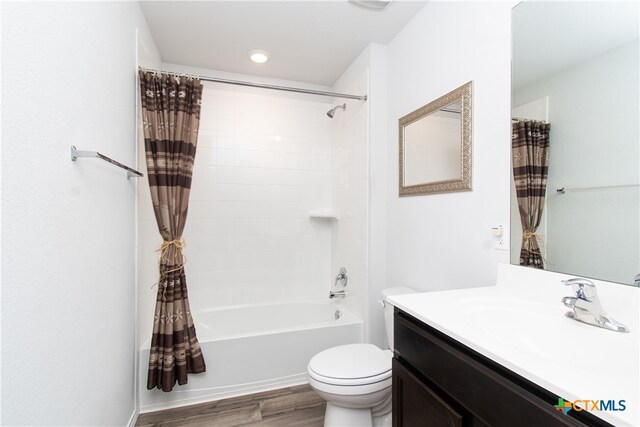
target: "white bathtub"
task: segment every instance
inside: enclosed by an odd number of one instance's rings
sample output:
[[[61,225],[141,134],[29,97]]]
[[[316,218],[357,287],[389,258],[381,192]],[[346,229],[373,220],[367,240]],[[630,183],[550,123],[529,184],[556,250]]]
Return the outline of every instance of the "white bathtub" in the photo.
[[[306,382],[306,370],[309,359],[323,349],[342,344],[362,342],[362,321],[338,305],[328,301],[317,302],[299,302],[228,307],[197,312],[193,314],[199,341],[202,348],[207,366],[207,372],[202,374],[190,374],[188,384],[183,386],[176,385],[171,393],[146,389],[149,342],[140,350],[139,371],[140,412],[147,412],[294,385]],[[339,319],[335,318],[339,309]]]

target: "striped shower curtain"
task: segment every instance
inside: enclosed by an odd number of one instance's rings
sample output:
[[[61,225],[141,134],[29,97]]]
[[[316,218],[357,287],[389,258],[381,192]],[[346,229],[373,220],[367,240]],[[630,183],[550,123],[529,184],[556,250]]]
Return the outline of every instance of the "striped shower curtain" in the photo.
[[[524,120],[512,123],[512,142],[513,172],[519,210],[523,231],[523,237],[520,255],[520,265],[543,269],[544,263],[540,247],[541,236],[536,233],[542,217],[546,192],[549,156],[549,135],[550,125],[542,122]]]
[[[160,248],[159,277],[149,361],[147,389],[157,388],[167,392],[172,390],[176,382],[180,385],[188,383],[187,374],[205,372],[206,366],[196,334],[189,303],[184,265],[185,260],[183,252],[184,243],[182,236],[186,221],[198,132],[202,87],[198,79],[140,71],[141,101],[147,169],[153,207],[159,231],[164,241]]]

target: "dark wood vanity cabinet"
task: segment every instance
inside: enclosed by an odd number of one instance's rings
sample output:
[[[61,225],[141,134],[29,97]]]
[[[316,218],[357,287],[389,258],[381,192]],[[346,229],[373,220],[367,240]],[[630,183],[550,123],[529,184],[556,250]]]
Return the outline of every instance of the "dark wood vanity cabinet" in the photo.
[[[589,413],[570,411],[567,415],[554,409],[559,397],[536,385],[402,311],[396,308],[394,318],[395,349],[393,363],[393,427],[482,426],[517,427],[594,426],[612,426]]]

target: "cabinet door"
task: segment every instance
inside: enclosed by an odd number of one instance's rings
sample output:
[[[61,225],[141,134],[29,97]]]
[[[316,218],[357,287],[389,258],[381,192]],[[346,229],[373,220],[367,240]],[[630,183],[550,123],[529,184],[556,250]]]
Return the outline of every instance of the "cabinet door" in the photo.
[[[465,424],[476,425],[477,420],[486,425],[497,427],[563,427],[610,426],[610,424],[583,411],[567,416],[553,407],[558,397],[540,388],[473,351],[407,314],[397,309],[394,319],[394,329],[395,357],[400,359],[405,366],[410,366],[412,370],[425,378],[433,387],[446,393],[447,401],[454,405],[465,417]]]
[[[462,416],[458,413],[396,360],[392,360],[393,400],[393,427],[418,427],[422,426],[437,427],[455,427],[462,426]]]

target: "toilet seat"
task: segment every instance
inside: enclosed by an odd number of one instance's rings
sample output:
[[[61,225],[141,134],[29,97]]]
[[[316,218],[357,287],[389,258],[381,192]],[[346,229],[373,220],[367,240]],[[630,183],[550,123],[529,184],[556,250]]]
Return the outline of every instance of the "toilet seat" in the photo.
[[[386,382],[391,378],[391,361],[392,355],[390,351],[384,351],[371,344],[349,344],[330,348],[315,355],[310,361],[308,367],[309,377],[318,382],[333,386],[363,386],[370,385],[374,388],[384,388]]]
[[[326,377],[319,374],[310,369],[309,368],[308,373],[309,377],[315,380],[329,385],[342,386],[353,386],[368,385],[372,384],[379,383],[390,378],[391,376],[391,370],[379,375],[369,377],[361,378],[338,379],[330,377]]]
[[[308,381],[311,387],[322,394],[322,393],[326,393],[339,396],[350,396],[367,395],[390,390],[392,384],[391,373],[386,379],[373,383],[368,383],[356,385],[340,384],[333,384],[317,380],[309,373],[308,377]]]

